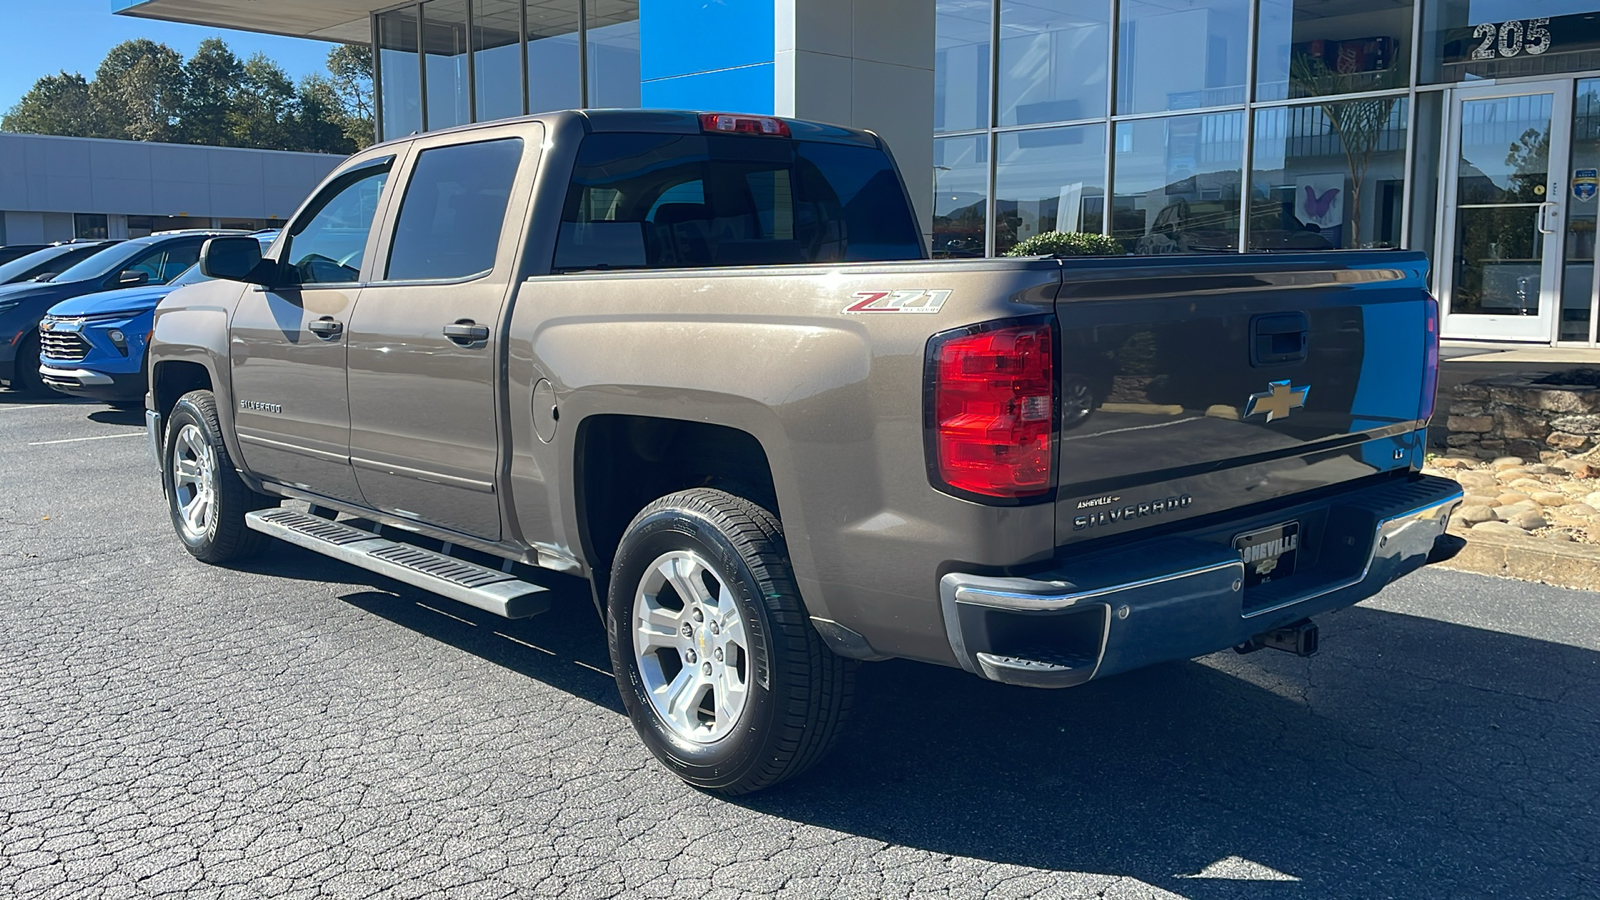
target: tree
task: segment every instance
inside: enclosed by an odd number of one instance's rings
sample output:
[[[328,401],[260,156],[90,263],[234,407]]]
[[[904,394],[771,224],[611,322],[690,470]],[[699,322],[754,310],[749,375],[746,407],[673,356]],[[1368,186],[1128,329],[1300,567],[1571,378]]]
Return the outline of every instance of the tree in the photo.
[[[326,64],[331,76],[330,83],[343,118],[342,125],[344,134],[359,149],[372,143],[374,131],[373,102],[373,59],[370,45],[341,45],[330,51]]]
[[[147,39],[133,39],[113,47],[102,62],[90,87],[92,103],[101,123],[101,136],[122,139],[161,141],[174,140],[185,97],[185,72],[181,55],[171,48]]]
[[[188,81],[182,115],[182,137],[188,143],[222,146],[235,146],[231,126],[243,90],[244,66],[221,39],[211,38],[202,41],[183,68]]]
[[[0,121],[0,131],[85,137],[103,137],[103,128],[92,102],[89,82],[81,74],[61,72],[57,75],[42,77]]]
[[[314,74],[302,80],[297,95],[297,111],[293,127],[294,137],[292,149],[317,150],[328,152],[352,153],[371,141],[369,130],[366,142],[358,144],[347,135],[345,116],[337,90],[328,78]]]
[[[229,114],[230,141],[237,146],[289,149],[295,141],[293,134],[297,112],[297,97],[294,82],[278,65],[263,54],[257,53],[243,64],[239,90]]]
[[[243,62],[218,38],[205,39],[187,61],[171,47],[144,39],[126,41],[110,49],[91,80],[67,71],[40,79],[0,120],[0,129],[17,132],[349,154],[368,145],[373,139],[372,54],[367,46],[339,46],[328,54],[328,75],[312,74],[297,84],[280,66],[260,53]]]

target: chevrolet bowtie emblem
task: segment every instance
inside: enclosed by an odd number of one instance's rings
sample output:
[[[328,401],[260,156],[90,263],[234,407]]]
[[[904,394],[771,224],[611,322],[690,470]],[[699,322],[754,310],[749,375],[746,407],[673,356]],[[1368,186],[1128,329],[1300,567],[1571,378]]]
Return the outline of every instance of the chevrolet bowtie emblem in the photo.
[[[1309,385],[1297,387],[1292,386],[1289,380],[1270,382],[1268,390],[1250,395],[1245,412],[1245,418],[1264,413],[1268,422],[1287,417],[1292,409],[1303,407],[1309,392]]]

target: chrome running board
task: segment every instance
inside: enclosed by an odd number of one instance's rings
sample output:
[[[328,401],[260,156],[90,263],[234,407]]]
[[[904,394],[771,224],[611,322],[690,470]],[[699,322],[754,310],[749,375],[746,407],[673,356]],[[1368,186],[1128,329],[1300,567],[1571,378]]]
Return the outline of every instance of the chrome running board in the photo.
[[[546,612],[551,606],[551,591],[507,573],[408,544],[398,542],[338,522],[288,509],[277,508],[246,513],[247,527],[307,549],[506,618],[522,618]]]

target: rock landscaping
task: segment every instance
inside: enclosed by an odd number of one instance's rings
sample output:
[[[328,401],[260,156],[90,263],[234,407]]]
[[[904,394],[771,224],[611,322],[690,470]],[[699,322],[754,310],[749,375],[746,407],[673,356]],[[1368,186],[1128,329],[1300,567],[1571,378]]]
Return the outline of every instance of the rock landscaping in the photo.
[[[1600,450],[1589,455],[1596,458],[1572,457],[1561,451],[1544,451],[1533,461],[1517,456],[1502,456],[1487,460],[1457,450],[1445,456],[1428,458],[1423,472],[1456,480],[1467,496],[1455,516],[1455,527],[1473,533],[1529,534],[1555,541],[1600,544]]]
[[[1510,375],[1486,378],[1455,386],[1449,410],[1447,446],[1462,455],[1482,459],[1512,456],[1536,460],[1548,453],[1579,454],[1600,447],[1600,369],[1576,369],[1544,375]]]

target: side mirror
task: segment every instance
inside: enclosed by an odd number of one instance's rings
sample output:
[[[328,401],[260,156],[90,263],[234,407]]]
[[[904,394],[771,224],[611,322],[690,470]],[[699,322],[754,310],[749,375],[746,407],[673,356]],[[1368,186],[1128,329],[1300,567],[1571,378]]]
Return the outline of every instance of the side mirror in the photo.
[[[150,282],[150,277],[149,273],[142,271],[133,271],[131,272],[123,272],[118,279],[118,284],[122,287],[134,287],[144,285]]]
[[[199,263],[201,273],[210,278],[261,284],[267,284],[258,239],[252,236],[220,236],[208,239],[202,247]]]

